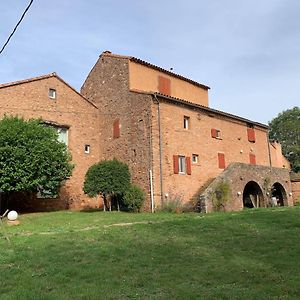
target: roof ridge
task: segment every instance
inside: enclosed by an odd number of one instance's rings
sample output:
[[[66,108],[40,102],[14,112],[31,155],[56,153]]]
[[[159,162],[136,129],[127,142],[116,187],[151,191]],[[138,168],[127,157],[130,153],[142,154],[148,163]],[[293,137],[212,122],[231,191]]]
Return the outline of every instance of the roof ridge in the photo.
[[[69,84],[63,79],[55,72],[53,72],[51,73],[39,76],[21,80],[7,83],[4,84],[0,84],[0,89],[3,88],[14,86],[16,85],[29,83],[35,81],[41,80],[53,77],[55,77],[70,88],[71,89],[80,96],[91,105],[98,109],[98,108],[94,103],[89,100],[78,91]]]
[[[30,82],[44,79],[57,76],[56,72],[52,72],[52,73],[42,75],[25,79],[15,81],[6,83],[0,84],[0,88],[2,88],[17,85],[26,83]]]
[[[158,66],[133,56],[126,56],[117,54],[113,54],[113,53],[107,50],[103,52],[102,53],[100,56],[108,56],[116,58],[122,58],[130,60],[143,65],[147,66],[165,73],[171,76],[176,77],[180,79],[188,82],[192,84],[200,87],[207,90],[211,88],[210,87],[195,81],[189,78],[185,77],[181,75],[170,71]]]

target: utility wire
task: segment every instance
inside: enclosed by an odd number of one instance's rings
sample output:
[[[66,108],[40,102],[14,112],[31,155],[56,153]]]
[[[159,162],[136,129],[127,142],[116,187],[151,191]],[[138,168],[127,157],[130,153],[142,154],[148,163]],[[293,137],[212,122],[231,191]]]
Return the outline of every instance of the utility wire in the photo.
[[[20,19],[14,28],[12,32],[5,43],[0,51],[0,54],[2,54],[2,53],[12,37],[16,31],[18,27],[22,21],[25,15],[29,9],[33,2],[33,0],[30,1],[30,2],[23,13]]]

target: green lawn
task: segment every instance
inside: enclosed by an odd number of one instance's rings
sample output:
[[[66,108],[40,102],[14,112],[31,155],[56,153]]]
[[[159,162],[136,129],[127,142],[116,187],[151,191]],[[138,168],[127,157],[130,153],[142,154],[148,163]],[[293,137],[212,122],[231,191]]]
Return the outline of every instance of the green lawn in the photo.
[[[231,213],[199,214],[141,214],[90,212],[61,212],[24,215],[20,217],[21,225],[12,227],[0,226],[0,299],[167,299],[300,299],[300,207],[252,210]]]

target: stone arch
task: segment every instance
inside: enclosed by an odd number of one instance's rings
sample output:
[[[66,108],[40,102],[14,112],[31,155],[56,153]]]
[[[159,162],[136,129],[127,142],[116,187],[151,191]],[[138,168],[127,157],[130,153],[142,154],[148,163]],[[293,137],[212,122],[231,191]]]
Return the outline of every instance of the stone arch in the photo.
[[[272,186],[271,188],[272,194],[272,200],[274,205],[280,206],[284,206],[287,202],[287,194],[284,187],[279,182],[275,182]]]
[[[262,190],[257,182],[253,181],[249,181],[245,186],[244,188],[243,195],[243,207],[245,208],[249,208],[264,207],[265,205],[264,197],[263,194]]]

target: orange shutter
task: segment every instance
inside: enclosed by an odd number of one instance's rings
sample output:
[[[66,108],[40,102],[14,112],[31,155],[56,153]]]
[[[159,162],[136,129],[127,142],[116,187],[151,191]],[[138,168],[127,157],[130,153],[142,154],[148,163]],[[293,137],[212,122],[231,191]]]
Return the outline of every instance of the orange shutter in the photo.
[[[120,136],[120,126],[119,119],[116,119],[113,124],[113,138],[119,138]]]
[[[173,162],[174,174],[179,174],[179,159],[178,155],[173,155]]]
[[[253,128],[247,128],[248,140],[250,142],[255,142],[255,132]]]
[[[224,153],[218,153],[218,158],[219,168],[221,169],[225,169],[225,157]]]
[[[251,153],[249,154],[250,164],[255,165],[256,165],[256,156],[253,154]]]
[[[191,158],[190,157],[186,157],[186,169],[187,175],[191,175]]]
[[[217,130],[215,129],[211,129],[211,136],[214,138],[218,137],[217,136]]]
[[[171,83],[170,79],[167,78],[162,76],[158,76],[158,89],[159,93],[167,95],[169,95],[170,97],[171,93]]]

